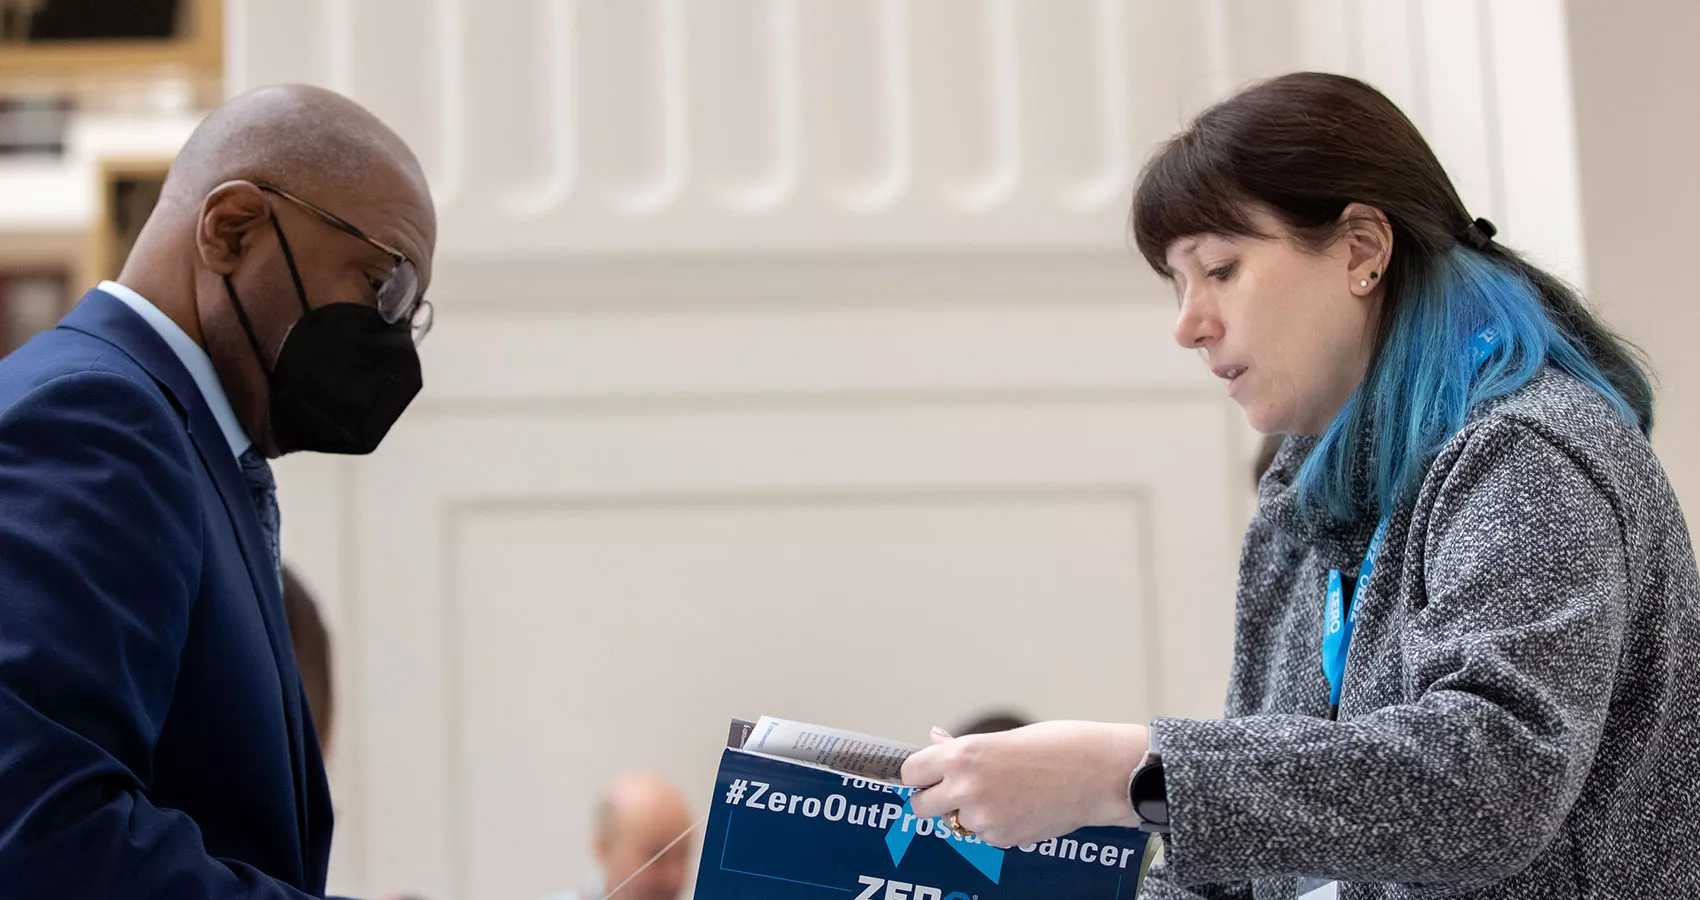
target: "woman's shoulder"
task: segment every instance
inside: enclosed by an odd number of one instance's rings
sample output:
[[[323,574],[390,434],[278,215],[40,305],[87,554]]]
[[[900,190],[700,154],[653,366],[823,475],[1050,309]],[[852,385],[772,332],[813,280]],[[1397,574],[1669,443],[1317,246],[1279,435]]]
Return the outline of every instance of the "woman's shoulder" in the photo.
[[[1505,396],[1482,404],[1470,414],[1463,429],[1449,442],[1446,450],[1461,450],[1484,441],[1505,440],[1522,433],[1531,433],[1578,459],[1637,465],[1653,462],[1651,446],[1637,426],[1624,421],[1617,407],[1592,386],[1549,364],[1522,387]]]
[[[1525,485],[1533,491],[1554,480],[1558,469],[1572,469],[1586,478],[1622,516],[1675,509],[1674,493],[1648,440],[1635,425],[1625,422],[1614,405],[1591,386],[1550,365],[1519,389],[1474,409],[1463,428],[1446,443],[1432,464],[1420,492],[1419,506],[1442,502],[1447,491],[1486,481]]]

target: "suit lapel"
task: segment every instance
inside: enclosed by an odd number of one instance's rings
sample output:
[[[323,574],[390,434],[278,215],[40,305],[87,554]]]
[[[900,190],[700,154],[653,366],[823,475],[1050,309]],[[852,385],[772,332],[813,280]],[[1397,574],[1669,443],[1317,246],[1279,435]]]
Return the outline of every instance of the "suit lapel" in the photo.
[[[281,684],[288,726],[300,841],[303,854],[307,845],[307,823],[304,722],[299,682],[278,579],[254,504],[236,457],[193,378],[166,342],[134,311],[106,293],[92,289],[59,325],[100,338],[130,356],[160,384],[184,416],[188,434],[222,501],[242,555],[259,605]]]

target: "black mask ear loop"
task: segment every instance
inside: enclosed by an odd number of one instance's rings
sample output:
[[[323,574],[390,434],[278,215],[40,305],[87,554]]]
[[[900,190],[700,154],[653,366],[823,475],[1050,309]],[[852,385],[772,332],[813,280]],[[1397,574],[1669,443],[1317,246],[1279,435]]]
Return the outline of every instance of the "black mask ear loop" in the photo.
[[[249,317],[233,286],[230,276],[226,274],[223,279],[240,322],[269,385],[272,378],[272,368],[266,364],[266,359]],[[277,220],[273,212],[269,217],[284,255],[287,267],[291,275],[304,316],[312,310],[305,297],[305,291],[293,258],[292,252]]]
[[[296,266],[291,249],[274,212],[270,217],[294,285],[303,311],[303,316],[311,312],[311,307],[307,300],[304,287]]]
[[[230,276],[226,274],[223,278],[227,291],[244,332],[251,346],[257,362],[270,385],[272,377],[271,369],[266,363],[265,356],[254,332],[251,321],[233,286]]]

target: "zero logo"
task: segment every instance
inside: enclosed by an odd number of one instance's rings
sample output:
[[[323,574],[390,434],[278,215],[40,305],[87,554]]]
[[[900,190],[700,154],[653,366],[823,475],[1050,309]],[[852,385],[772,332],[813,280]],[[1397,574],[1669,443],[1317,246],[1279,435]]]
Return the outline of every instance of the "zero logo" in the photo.
[[[978,900],[977,896],[961,892],[944,893],[938,888],[867,876],[859,876],[858,881],[865,888],[854,900]]]

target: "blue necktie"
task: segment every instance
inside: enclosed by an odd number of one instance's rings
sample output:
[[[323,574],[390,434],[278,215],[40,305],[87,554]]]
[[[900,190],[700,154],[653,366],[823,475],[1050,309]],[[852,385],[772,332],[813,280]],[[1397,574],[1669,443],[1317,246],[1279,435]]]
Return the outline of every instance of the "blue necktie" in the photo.
[[[282,585],[280,537],[280,510],[277,499],[275,481],[269,464],[262,454],[250,447],[240,455],[239,461],[271,555],[272,568],[277,577],[280,590]]]

